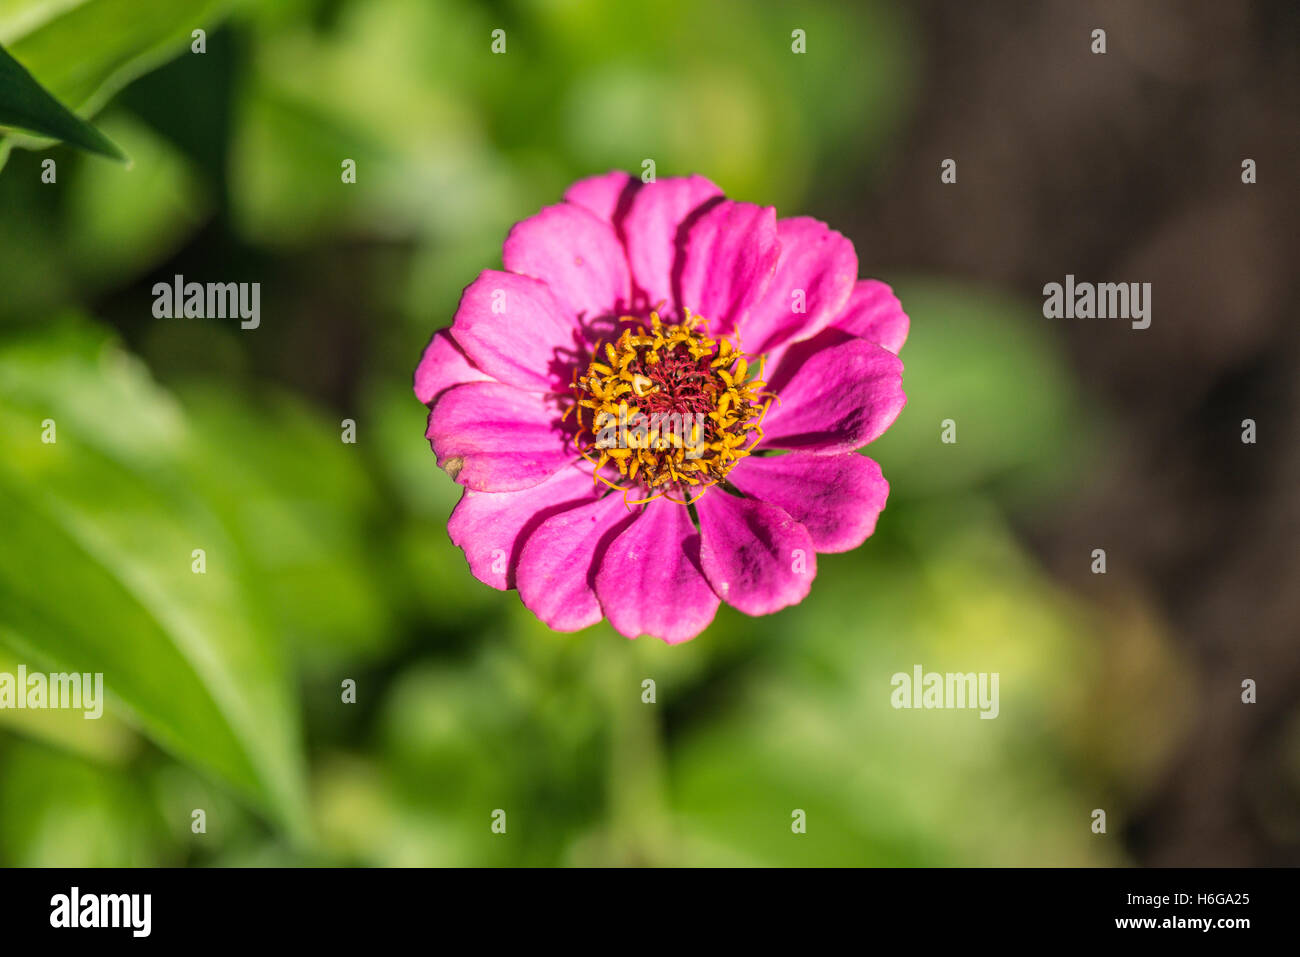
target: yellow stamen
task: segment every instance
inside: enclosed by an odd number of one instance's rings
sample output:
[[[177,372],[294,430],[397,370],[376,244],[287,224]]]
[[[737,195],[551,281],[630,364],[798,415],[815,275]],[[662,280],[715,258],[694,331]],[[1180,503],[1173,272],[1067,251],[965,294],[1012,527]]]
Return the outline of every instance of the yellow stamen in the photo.
[[[564,414],[576,411],[579,427],[573,441],[582,456],[596,468],[592,479],[624,492],[625,504],[642,505],[661,497],[687,506],[725,479],[728,472],[762,440],[762,422],[774,396],[764,391],[762,359],[752,380],[749,359],[730,338],[711,336],[706,320],[684,308],[684,322],[665,323],[656,308],[646,321],[630,316],[618,317],[623,327],[617,339],[603,343],[583,374],[575,374],[573,390],[576,401]],[[628,492],[643,488],[647,497],[629,502]],[[623,485],[600,473],[608,466],[615,470]]]

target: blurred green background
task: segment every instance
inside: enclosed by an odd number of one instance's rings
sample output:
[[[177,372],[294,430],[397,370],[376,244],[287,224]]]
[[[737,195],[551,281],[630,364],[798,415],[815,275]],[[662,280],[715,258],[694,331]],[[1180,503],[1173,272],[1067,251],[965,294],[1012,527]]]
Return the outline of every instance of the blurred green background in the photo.
[[[50,91],[94,122],[133,159],[132,167],[12,135],[0,184],[0,669],[103,671],[111,700],[101,722],[72,713],[0,711],[0,863],[11,865],[469,864],[962,865],[1294,862],[1300,834],[1293,606],[1278,607],[1270,645],[1246,621],[1229,653],[1206,637],[1193,598],[1232,576],[1177,530],[1210,521],[1169,490],[1203,458],[1236,475],[1236,418],[1289,408],[1294,388],[1245,400],[1214,385],[1291,345],[1268,295],[1246,304],[1257,339],[1212,348],[1179,326],[1167,289],[1201,261],[1176,238],[1193,233],[1204,175],[1238,197],[1237,147],[1152,191],[1150,145],[1115,118],[1137,104],[1163,119],[1154,136],[1196,125],[1159,97],[1195,104],[1219,68],[1248,95],[1287,63],[1251,52],[1273,20],[1194,13],[1184,21],[1186,51],[1145,59],[1130,51],[1170,26],[1143,13],[1112,14],[1109,74],[1088,58],[1089,17],[1072,4],[1047,4],[1026,21],[1014,4],[862,4],[471,2],[441,0],[0,0],[0,42]],[[723,609],[705,634],[683,647],[622,639],[604,624],[572,636],[549,633],[509,594],[476,583],[444,528],[460,490],[435,467],[410,376],[429,335],[450,322],[462,287],[499,258],[505,232],[581,177],[653,158],[660,176],[704,173],[735,197],[825,219],[857,242],[864,272],[893,284],[913,322],[903,355],[908,408],[871,450],[893,487],[876,535],[854,553],[821,557],[813,594],[800,606],[757,620]],[[1120,324],[1067,330],[1041,319],[1039,287],[1070,272],[1103,280],[1149,280],[1167,271],[1149,338]],[[920,663],[928,670],[1000,673],[1001,715],[891,709],[890,676]],[[179,273],[195,281],[261,282],[262,324],[152,318],[152,284]],[[1203,435],[1213,421],[1220,447],[1163,450],[1160,476],[1142,459],[1153,435]],[[1251,65],[1180,70],[1209,36]],[[1257,489],[1227,484],[1214,507],[1232,530]],[[1242,718],[1240,679],[1276,675],[1267,703]],[[1078,151],[1057,114],[1107,127],[1094,149]],[[1226,583],[1228,608],[1249,603],[1253,578]],[[1110,574],[1090,575],[1092,547],[1110,549]],[[958,185],[940,185],[939,162],[958,156]],[[1294,519],[1294,484],[1281,483],[1283,526]],[[1172,347],[1186,402],[1168,398]],[[938,441],[944,418],[957,421],[957,445]],[[1108,834],[1092,833],[1092,809],[1108,811]],[[791,54],[793,29],[806,30],[808,53]],[[206,29],[206,53],[190,52],[192,29]],[[491,832],[493,810],[507,811],[507,834]],[[807,812],[807,834],[791,833],[793,810]],[[44,419],[56,420],[57,444],[41,443]],[[191,833],[194,808],[206,810],[207,833]],[[57,161],[57,182],[41,183],[44,158]],[[206,550],[206,575],[190,571],[195,548]],[[356,160],[356,184],[340,181],[343,160]],[[506,54],[489,51],[496,28],[506,30]]]

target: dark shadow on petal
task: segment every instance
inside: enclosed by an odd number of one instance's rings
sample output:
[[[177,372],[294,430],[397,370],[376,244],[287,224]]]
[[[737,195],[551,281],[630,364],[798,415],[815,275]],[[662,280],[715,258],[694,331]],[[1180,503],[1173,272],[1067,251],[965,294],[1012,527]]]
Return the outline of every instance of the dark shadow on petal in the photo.
[[[596,584],[595,579],[601,563],[612,542],[640,515],[640,511],[634,511],[616,521],[606,533],[600,539],[593,553],[593,560],[587,571],[587,585],[595,592]]]
[[[624,222],[637,192],[644,185],[639,177],[631,176],[622,190],[611,218],[611,222],[620,241],[626,250],[626,236],[624,226]]]
[[[671,276],[671,290],[680,311],[684,305],[694,307],[690,304],[683,304],[681,284],[689,235],[694,226],[706,213],[725,200],[724,196],[714,196],[706,200],[685,216],[677,228],[674,240],[675,253]]]
[[[778,367],[773,370],[766,370],[767,380],[767,390],[779,395],[806,361],[822,350],[840,344],[856,337],[837,329],[826,329],[810,339],[790,345],[782,357]]]
[[[574,500],[546,507],[536,512],[520,530],[512,545],[510,560],[506,575],[507,588],[513,589],[517,587],[515,578],[522,551],[527,541],[540,525],[551,517],[590,503],[592,499]]]

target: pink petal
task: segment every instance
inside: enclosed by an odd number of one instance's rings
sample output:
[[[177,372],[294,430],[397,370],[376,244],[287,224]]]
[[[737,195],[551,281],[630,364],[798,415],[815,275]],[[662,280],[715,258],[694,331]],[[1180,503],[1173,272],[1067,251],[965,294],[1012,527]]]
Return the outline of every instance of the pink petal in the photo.
[[[504,263],[507,270],[540,279],[548,284],[557,300],[584,324],[600,316],[617,315],[628,310],[630,299],[630,276],[625,254],[612,226],[581,206],[565,202],[545,208],[534,216],[515,225],[506,239],[503,250]]]
[[[703,572],[716,594],[729,604],[746,614],[757,615],[769,614],[802,600],[808,593],[816,573],[816,552],[808,530],[778,506],[751,499],[740,499],[715,488],[701,497],[697,505],[702,540],[700,557]]]
[[[770,383],[780,402],[774,402],[763,423],[765,446],[827,453],[852,451],[874,440],[892,424],[907,401],[901,384],[902,364],[898,357],[878,345],[837,332],[829,332],[810,343],[800,343],[791,348]],[[836,337],[840,340],[819,348],[810,348]]]
[[[698,568],[699,537],[687,508],[672,502],[660,501],[650,504],[606,549],[595,580],[596,594],[613,627],[630,640],[647,633],[673,645],[697,636],[713,619],[720,602]]]
[[[555,513],[596,498],[605,487],[594,484],[590,472],[577,467],[565,467],[537,486],[512,492],[482,492],[466,489],[448,521],[448,532],[452,542],[462,549],[474,576],[487,585],[502,590],[515,587],[514,576],[521,549],[528,535],[546,518]]]
[[[595,572],[606,547],[635,516],[629,513],[621,494],[610,494],[599,500],[560,512],[545,519],[525,540],[515,575],[521,601],[544,622],[557,631],[575,631],[601,621],[603,614],[593,587]]]
[[[618,226],[618,213],[620,204],[626,202],[623,195],[633,193],[641,185],[640,180],[619,169],[608,173],[580,180],[569,187],[564,196],[565,201],[582,206],[606,221]]]
[[[713,333],[723,334],[742,326],[752,307],[763,298],[776,266],[780,252],[774,208],[730,201],[724,201],[704,210],[692,224],[687,224],[684,254],[681,260],[680,297],[682,305],[709,319]]]
[[[485,269],[463,292],[452,328],[452,336],[476,366],[497,380],[525,390],[545,392],[564,388],[569,370],[586,351],[580,331],[572,316],[558,303],[545,283],[525,276]]]
[[[858,547],[873,533],[879,515],[885,506],[889,486],[876,462],[855,452],[832,455],[791,452],[773,456],[751,456],[742,460],[727,476],[732,484],[752,498],[778,506],[807,528],[817,552],[843,552]]]
[[[632,198],[628,211],[621,224],[634,281],[648,308],[656,308],[661,301],[668,302],[667,312],[677,308],[674,268],[680,263],[680,253],[685,237],[678,230],[705,202],[722,197],[722,191],[705,177],[694,175],[686,178],[666,178],[642,185]]]
[[[474,366],[451,337],[449,329],[442,329],[435,333],[425,350],[414,375],[414,390],[417,397],[422,403],[429,404],[448,388],[465,383],[479,381],[491,381],[491,377]]]
[[[909,319],[891,288],[885,283],[872,279],[857,281],[845,309],[831,322],[831,327],[878,344],[897,355],[906,340],[909,329]]]
[[[754,353],[765,352],[782,343],[811,337],[831,323],[848,302],[857,278],[858,260],[852,243],[822,222],[805,216],[780,220],[777,225],[781,251],[775,274],[762,301],[756,305],[740,330],[744,350]],[[802,304],[796,301],[796,292],[802,292]],[[794,311],[800,305],[803,312]]]
[[[556,427],[557,413],[538,396],[498,382],[474,382],[446,390],[431,408],[427,434],[439,465],[457,482],[475,490],[493,492],[512,491],[538,485],[561,468],[573,462],[576,457]]]

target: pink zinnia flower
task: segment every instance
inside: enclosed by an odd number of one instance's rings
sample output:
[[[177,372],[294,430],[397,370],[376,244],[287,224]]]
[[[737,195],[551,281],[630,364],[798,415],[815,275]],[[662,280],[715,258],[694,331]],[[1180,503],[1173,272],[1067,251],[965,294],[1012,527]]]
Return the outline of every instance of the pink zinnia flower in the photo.
[[[821,222],[803,217],[777,220],[774,209],[728,200],[714,184],[699,176],[650,183],[616,172],[574,183],[561,202],[514,226],[503,245],[504,271],[486,270],[465,289],[451,327],[435,333],[415,373],[415,393],[430,409],[427,434],[440,466],[465,489],[447,527],[478,580],[499,589],[517,588],[524,604],[553,630],[574,631],[606,618],[627,638],[650,634],[673,644],[695,637],[712,621],[721,600],[750,615],[769,614],[804,599],[816,574],[816,553],[850,551],[872,534],[889,490],[878,464],[855,451],[884,433],[905,404],[898,353],[909,322],[888,285],[859,279],[854,245]]]

